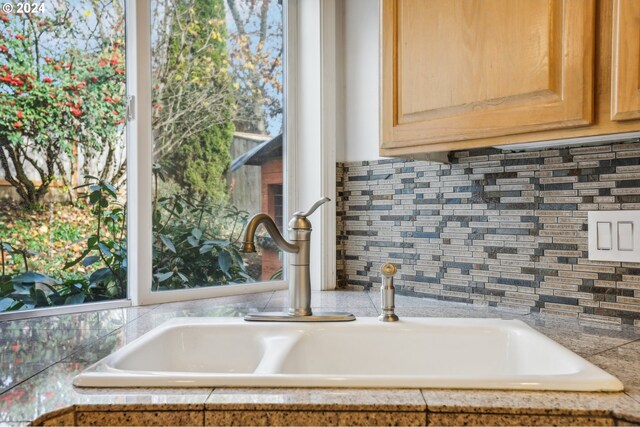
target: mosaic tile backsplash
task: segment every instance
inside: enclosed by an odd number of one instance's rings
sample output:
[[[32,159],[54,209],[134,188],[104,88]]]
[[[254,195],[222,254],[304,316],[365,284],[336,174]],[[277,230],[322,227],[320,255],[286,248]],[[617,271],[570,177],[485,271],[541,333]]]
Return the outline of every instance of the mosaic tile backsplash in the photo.
[[[640,141],[634,140],[587,147],[554,149],[526,152],[504,152],[493,148],[451,153],[450,164],[405,160],[386,160],[337,164],[337,212],[338,280],[341,285],[379,286],[380,280],[379,267],[386,262],[394,262],[400,267],[395,283],[401,294],[489,305],[519,312],[535,312],[576,317],[595,322],[634,324],[640,327],[640,263],[588,261],[587,212],[591,210],[640,210]]]

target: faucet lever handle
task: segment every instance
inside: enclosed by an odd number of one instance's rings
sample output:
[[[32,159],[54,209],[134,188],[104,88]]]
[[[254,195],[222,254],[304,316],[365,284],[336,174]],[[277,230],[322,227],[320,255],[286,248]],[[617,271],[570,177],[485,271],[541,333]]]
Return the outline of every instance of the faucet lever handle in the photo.
[[[314,203],[310,209],[306,212],[300,211],[295,212],[292,217],[305,218],[311,215],[323,204],[327,202],[331,201],[331,199],[327,197],[323,197]]]

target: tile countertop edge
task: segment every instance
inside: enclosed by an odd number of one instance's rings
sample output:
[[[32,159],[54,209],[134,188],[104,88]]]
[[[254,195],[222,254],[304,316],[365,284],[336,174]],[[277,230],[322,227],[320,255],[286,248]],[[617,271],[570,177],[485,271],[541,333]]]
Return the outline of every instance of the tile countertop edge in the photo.
[[[636,391],[634,394],[629,394],[631,393],[625,390],[625,394],[635,401],[639,403],[640,405],[640,393],[639,395]]]
[[[606,417],[633,423],[640,423],[640,403],[623,393],[594,393],[505,391],[426,389],[362,389],[367,391],[369,400],[376,400],[376,395],[381,394],[380,403],[324,403],[317,401],[301,402],[209,402],[211,395],[201,404],[187,403],[157,403],[75,404],[46,413],[31,422],[30,425],[44,425],[48,421],[70,413],[89,412],[199,411],[269,411],[314,412],[330,411],[337,412],[375,412],[465,414],[485,414],[513,416],[524,415],[562,417]],[[389,400],[393,393],[418,394],[423,398],[424,403],[412,403],[395,403]],[[259,395],[262,389],[227,389],[220,388],[211,391],[237,395],[249,397]],[[303,389],[311,392],[344,397],[345,390],[337,389]],[[272,392],[276,389],[268,389]]]
[[[85,403],[81,404],[74,404],[73,407],[75,411],[82,412],[93,412],[116,411],[196,411],[205,410],[205,404],[203,403],[198,404],[190,403],[123,403],[107,404],[103,403],[95,404],[90,404]]]
[[[27,423],[29,426],[33,426],[44,425],[47,421],[66,415],[71,414],[75,414],[76,410],[75,405],[69,405],[69,406],[51,411],[47,413],[42,414],[38,417],[32,421]],[[21,422],[27,422],[26,420]]]
[[[427,413],[459,413],[482,414],[519,415],[538,415],[584,417],[610,417],[640,424],[640,403],[623,392],[560,392],[522,391],[512,392],[506,391],[468,390],[422,389],[421,391],[427,403]]]
[[[632,409],[624,408],[617,408],[613,410],[614,418],[640,425],[640,404],[635,399],[631,399],[635,404]]]
[[[319,411],[381,411],[404,412],[423,412],[427,410],[427,405],[420,389],[348,388],[216,388],[210,395],[205,404],[205,410],[266,410],[270,409],[300,411],[308,410]]]

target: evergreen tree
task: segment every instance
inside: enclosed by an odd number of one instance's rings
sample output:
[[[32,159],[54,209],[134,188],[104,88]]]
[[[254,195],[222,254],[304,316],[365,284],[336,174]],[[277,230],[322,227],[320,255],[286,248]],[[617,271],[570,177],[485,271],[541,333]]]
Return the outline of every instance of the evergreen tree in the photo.
[[[164,167],[169,177],[189,192],[212,197],[217,200],[226,198],[227,190],[224,175],[230,163],[230,146],[233,136],[233,89],[228,67],[228,56],[226,46],[227,35],[223,0],[167,0],[164,14],[171,13],[164,25],[168,28],[166,41],[157,43],[156,56],[165,63],[158,68],[155,86],[156,99],[154,135],[156,147],[156,161]],[[161,51],[166,47],[166,55]]]

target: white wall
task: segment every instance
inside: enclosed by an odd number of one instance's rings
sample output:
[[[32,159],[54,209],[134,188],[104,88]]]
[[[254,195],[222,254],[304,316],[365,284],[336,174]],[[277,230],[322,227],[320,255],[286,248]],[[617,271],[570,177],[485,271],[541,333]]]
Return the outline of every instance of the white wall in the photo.
[[[344,96],[344,130],[343,147],[339,147],[337,151],[337,161],[358,161],[379,159],[378,149],[379,139],[379,99],[378,94],[379,80],[378,76],[379,58],[378,38],[379,40],[378,5],[378,0],[343,0],[344,14],[343,30],[344,44],[344,74],[343,79],[345,85]]]

